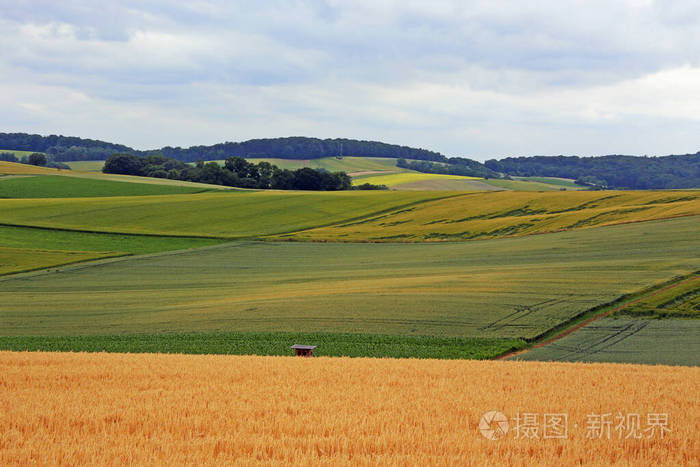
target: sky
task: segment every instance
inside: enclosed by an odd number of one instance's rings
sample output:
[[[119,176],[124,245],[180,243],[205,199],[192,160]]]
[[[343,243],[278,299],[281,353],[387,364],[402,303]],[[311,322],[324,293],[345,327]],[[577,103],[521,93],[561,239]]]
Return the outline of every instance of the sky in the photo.
[[[700,150],[700,1],[684,0],[420,1],[411,0],[119,1],[36,1],[0,0],[0,131],[78,136],[125,144],[138,149],[195,145],[280,136],[346,137],[407,145],[479,160],[525,155],[657,155],[695,153]]]

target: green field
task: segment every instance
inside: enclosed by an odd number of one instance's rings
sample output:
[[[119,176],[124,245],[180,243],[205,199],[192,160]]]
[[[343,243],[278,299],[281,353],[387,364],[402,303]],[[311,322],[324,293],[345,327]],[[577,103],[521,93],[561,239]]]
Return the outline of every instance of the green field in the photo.
[[[395,335],[424,335],[467,338],[533,338],[593,307],[670,278],[698,270],[698,219],[694,217],[518,238],[456,243],[426,244],[376,244],[239,242],[186,252],[172,252],[93,265],[66,266],[61,272],[0,280],[0,301],[3,305],[0,327],[5,335],[82,335],[204,331],[353,333]]]
[[[562,187],[569,189],[585,189],[587,188],[581,185],[577,185],[574,180],[562,178],[552,177],[515,177],[516,180],[520,180],[530,182],[534,182],[557,186]]]
[[[393,336],[362,334],[286,333],[244,333],[221,332],[217,333],[171,333],[95,336],[45,336],[41,337],[11,336],[0,337],[0,350],[98,352],[157,353],[274,355],[291,355],[290,344],[310,341],[319,347],[314,352],[318,356],[340,356],[363,357],[470,359],[486,359],[493,355],[519,349],[525,343],[515,339],[478,339],[413,336]]]
[[[65,162],[65,164],[69,166],[71,170],[77,171],[92,172],[101,172],[104,166],[105,160],[100,160],[98,161],[73,161]]]
[[[364,217],[387,211],[398,210],[429,200],[455,196],[455,193],[423,192],[275,192],[229,192],[158,196],[67,199],[8,199],[0,201],[0,224],[5,224],[115,233],[234,238],[256,237],[295,231]]]
[[[62,198],[95,197],[134,196],[175,194],[197,193],[211,190],[202,188],[149,184],[142,184],[93,179],[86,179],[61,175],[30,176],[8,178],[0,180],[0,198]]]
[[[216,245],[222,241],[212,239],[177,237],[161,237],[77,232],[7,226],[0,225],[0,275],[28,271],[95,259],[134,254],[144,254]]]
[[[700,275],[696,274],[683,282],[650,296],[618,311],[615,315],[627,315],[635,317],[645,317],[664,318],[669,317],[696,318],[700,317]]]
[[[669,319],[657,320],[603,318],[553,343],[510,358],[511,360],[633,363],[644,364],[686,365],[700,366],[700,320]]]

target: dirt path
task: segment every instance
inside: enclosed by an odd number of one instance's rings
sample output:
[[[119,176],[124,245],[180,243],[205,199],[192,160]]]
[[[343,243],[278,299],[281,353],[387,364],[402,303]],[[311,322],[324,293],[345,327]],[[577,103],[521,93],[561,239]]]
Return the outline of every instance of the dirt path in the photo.
[[[601,314],[594,316],[565,330],[554,336],[538,343],[529,348],[512,352],[496,357],[495,360],[502,360],[525,353],[531,350],[545,346],[559,340],[597,320],[608,316],[617,311],[621,310],[641,301],[658,294],[672,289],[689,282],[700,279],[700,276],[695,275],[690,277],[637,298],[622,304]]]

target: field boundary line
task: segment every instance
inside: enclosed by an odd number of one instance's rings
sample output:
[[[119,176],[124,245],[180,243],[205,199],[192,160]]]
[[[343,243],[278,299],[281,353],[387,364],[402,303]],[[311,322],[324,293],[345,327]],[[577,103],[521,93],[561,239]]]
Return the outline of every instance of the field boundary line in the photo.
[[[534,339],[531,347],[500,355],[493,358],[495,360],[503,360],[515,356],[526,353],[531,350],[543,347],[557,341],[602,318],[609,316],[613,313],[621,310],[641,301],[677,287],[686,283],[700,279],[700,271],[696,271],[688,275],[665,282],[665,287],[663,284],[647,288],[635,294],[628,300],[623,299],[622,303],[610,309],[586,319],[571,326],[567,327],[567,323],[564,323],[565,329],[550,337],[546,337],[542,340]],[[571,318],[570,322],[574,322],[582,316]],[[591,311],[590,309],[582,314],[585,315]],[[609,306],[613,305],[615,301],[613,301]],[[545,336],[552,331],[548,331]]]

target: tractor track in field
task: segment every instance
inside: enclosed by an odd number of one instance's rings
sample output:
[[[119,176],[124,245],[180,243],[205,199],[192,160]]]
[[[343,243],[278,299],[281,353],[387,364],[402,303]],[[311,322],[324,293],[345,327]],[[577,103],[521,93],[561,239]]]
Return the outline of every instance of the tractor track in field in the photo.
[[[602,313],[589,318],[568,328],[553,336],[535,344],[529,348],[511,352],[495,357],[494,360],[503,360],[526,353],[531,350],[543,347],[557,341],[582,328],[602,318],[609,316],[613,313],[619,311],[639,302],[689,282],[700,279],[699,273],[693,273],[691,276],[664,287],[625,302],[613,308]]]

